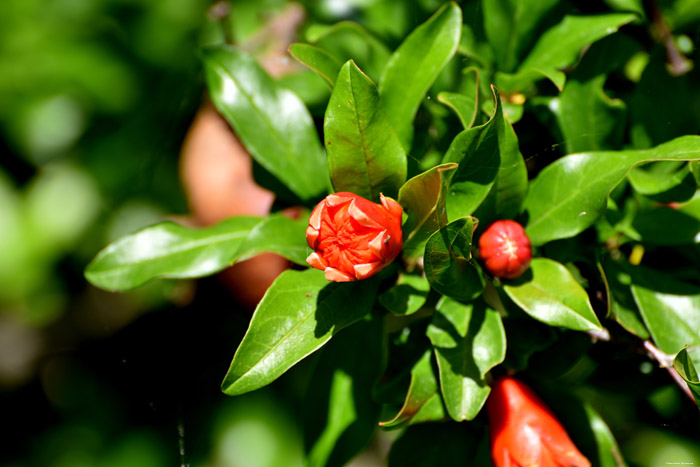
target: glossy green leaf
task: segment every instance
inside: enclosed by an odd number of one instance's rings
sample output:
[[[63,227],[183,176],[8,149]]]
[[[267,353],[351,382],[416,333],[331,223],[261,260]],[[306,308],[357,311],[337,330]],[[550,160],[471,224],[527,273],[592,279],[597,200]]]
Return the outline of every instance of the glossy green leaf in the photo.
[[[536,34],[537,26],[556,5],[560,0],[491,0],[483,3],[484,29],[488,40],[494,50],[494,54],[500,70],[507,72],[513,71],[527,47],[531,46]]]
[[[385,429],[399,428],[407,423],[413,424],[428,421],[442,420],[445,416],[445,411],[439,391],[438,381],[434,373],[432,362],[432,352],[428,349],[412,367],[410,385],[403,406],[392,420],[379,422],[379,426]]]
[[[680,283],[670,278],[657,277],[654,283],[638,283],[637,278],[633,277],[632,293],[646,325],[659,349],[668,354],[675,354],[685,346],[700,346],[700,289],[692,286],[684,286]],[[655,289],[663,289],[663,293]],[[678,290],[680,286],[684,290]]]
[[[544,258],[534,258],[528,271],[516,281],[505,284],[504,289],[508,296],[527,313],[534,318],[552,326],[559,326],[581,331],[597,329],[601,329],[601,325],[593,310],[588,296],[585,291],[565,266],[555,261]]]
[[[383,372],[384,362],[383,350],[384,334],[383,320],[377,316],[372,319],[360,321],[339,333],[323,349],[304,399],[304,428],[309,466],[344,465],[367,446],[376,427],[380,406],[372,400],[372,388]]]
[[[495,110],[490,120],[482,125],[465,130],[460,133],[454,138],[443,159],[443,163],[454,162],[460,165],[451,181],[447,199],[447,208],[448,218],[453,219],[472,214],[488,195],[495,181],[501,167],[502,158],[508,157],[511,161],[520,156],[517,146],[517,139],[514,134],[506,134],[510,130],[503,116],[500,99],[494,87],[492,88],[495,105]],[[516,163],[515,170],[519,173],[519,167]],[[523,185],[517,184],[519,190]]]
[[[379,303],[392,313],[399,316],[409,315],[415,313],[424,305],[430,290],[430,285],[428,281],[420,275],[400,274],[397,283],[378,297]]]
[[[341,68],[342,63],[332,55],[324,50],[309,44],[296,43],[289,46],[289,52],[295,59],[315,72],[333,87],[335,84],[336,78]]]
[[[490,388],[484,380],[486,373],[492,368],[504,360],[506,351],[506,338],[500,315],[481,301],[466,304],[455,301],[445,297],[439,302],[427,333],[435,350],[439,368],[441,389],[447,411],[455,421],[472,420],[480,411],[490,392]]]
[[[463,81],[460,86],[460,92],[449,92],[445,91],[438,93],[437,100],[452,109],[459,119],[464,129],[471,128],[474,124],[478,115],[479,89],[479,69],[471,67],[464,70],[462,77]]]
[[[426,93],[455,52],[459,43],[462,23],[462,16],[460,8],[456,3],[451,2],[446,4],[424,23],[416,28],[404,41],[392,55],[387,64],[379,85],[379,89],[390,119],[405,149],[409,150],[413,135],[413,120]]]
[[[623,467],[626,465],[615,437],[603,418],[594,410],[592,406],[586,403],[583,407],[585,411],[589,427],[593,434],[597,451],[597,461],[596,465],[603,467]]]
[[[390,56],[390,51],[384,44],[360,24],[350,21],[341,21],[330,26],[317,24],[311,25],[306,32],[307,40],[332,55],[341,65],[351,59],[375,81],[379,79]]]
[[[642,19],[645,15],[644,7],[642,0],[603,0],[608,6],[617,11],[622,11],[631,12],[636,14]]]
[[[518,140],[512,125],[509,121],[505,121],[505,125],[503,142],[500,146],[500,166],[490,191],[475,213],[476,217],[482,221],[483,225],[487,226],[494,221],[501,219],[512,219],[520,214],[528,189],[528,174],[524,159],[519,149]]]
[[[329,283],[321,270],[309,269],[304,271],[287,270],[273,282],[255,311],[248,330],[236,352],[222,386],[223,392],[229,395],[239,395],[262,387],[272,382],[298,362],[328,342],[335,333],[366,316],[371,310],[376,291],[376,282],[369,280],[346,283]]]
[[[496,81],[499,87],[507,91],[523,89],[533,82],[543,77],[548,77],[561,91],[566,80],[566,75],[560,70],[574,64],[584,49],[592,43],[617,31],[619,27],[631,22],[637,18],[635,14],[616,13],[596,16],[566,16],[561,22],[542,34],[530,52],[520,65],[514,75],[499,74]]]
[[[408,217],[403,226],[403,236],[404,240],[403,253],[408,256],[422,256],[425,243],[430,236],[438,229],[447,224],[447,216],[445,204],[445,198],[449,183],[458,166],[454,162],[437,166],[410,179],[400,188],[398,200]]]
[[[609,258],[605,258],[602,264],[603,269],[608,286],[609,292],[610,309],[613,317],[624,329],[642,339],[649,339],[649,333],[645,326],[630,290],[631,278],[629,274],[626,270],[630,267],[626,262],[620,261],[614,261]]]
[[[387,116],[375,85],[352,61],[348,61],[342,68],[338,75],[335,88],[331,96],[326,113],[324,123],[325,142],[332,183],[336,191],[349,191],[378,203],[380,193],[396,198],[399,189],[406,179],[406,155]]]
[[[434,289],[444,295],[460,300],[470,300],[480,295],[484,288],[485,282],[480,270],[471,261],[472,235],[477,223],[473,217],[464,217],[455,220],[434,233],[428,240],[425,248],[424,263],[426,277]]]
[[[692,393],[699,408],[700,408],[700,377],[699,377],[693,361],[690,356],[687,349],[683,348],[676,356],[674,360],[674,366],[679,375],[684,379]]]
[[[678,162],[673,164],[654,163],[641,167],[637,167],[631,170],[628,175],[628,179],[635,191],[652,199],[659,202],[664,203],[675,201],[684,201],[690,199],[695,193],[697,189],[697,183],[687,164]]]
[[[641,150],[590,152],[570,155],[560,159],[546,167],[531,184],[525,205],[529,218],[526,230],[533,244],[540,245],[552,240],[574,236],[595,223],[604,213],[607,203],[607,196],[623,179],[630,169],[641,163],[656,160],[700,160],[700,136],[685,136],[647,150]]]
[[[587,81],[569,80],[559,96],[550,101],[549,107],[554,114],[564,139],[567,153],[615,149],[619,147],[624,133],[624,123],[626,112],[626,106],[622,100],[609,98],[602,89],[607,77],[601,75]]]
[[[266,218],[238,217],[228,219],[212,227],[193,229],[171,222],[162,222],[121,238],[101,251],[86,268],[85,276],[94,285],[110,291],[123,291],[135,288],[155,278],[194,278],[213,274],[237,262],[263,252],[275,252],[300,265],[306,265],[307,248],[305,237],[306,222],[292,220],[280,215],[274,215]]]
[[[327,163],[311,116],[299,98],[273,81],[251,57],[231,46],[207,47],[202,52],[207,84],[211,98],[219,112],[224,116],[255,160],[279,180],[303,201],[310,201],[326,192],[329,186]]]

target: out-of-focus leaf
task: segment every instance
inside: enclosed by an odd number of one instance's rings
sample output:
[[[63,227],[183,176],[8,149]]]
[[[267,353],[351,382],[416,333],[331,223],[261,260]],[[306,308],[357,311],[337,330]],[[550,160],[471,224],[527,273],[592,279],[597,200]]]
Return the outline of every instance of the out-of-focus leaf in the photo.
[[[336,78],[343,64],[333,56],[324,50],[309,44],[296,43],[289,46],[289,51],[292,56],[301,63],[317,73],[321,77],[333,87],[335,84]]]
[[[520,278],[504,285],[504,289],[508,296],[527,313],[534,318],[552,326],[560,326],[579,331],[601,329],[601,325],[594,312],[587,294],[565,266],[555,261],[545,258],[533,258],[530,269]]]
[[[433,288],[444,295],[460,300],[470,300],[477,297],[483,290],[485,283],[480,270],[470,262],[471,256],[472,236],[476,223],[472,217],[464,217],[455,220],[431,235],[425,247],[424,261],[425,273],[428,280]]]
[[[410,179],[400,188],[398,200],[408,217],[403,226],[403,236],[404,240],[403,253],[407,256],[422,256],[425,243],[430,236],[438,229],[447,224],[447,216],[445,204],[445,197],[449,183],[459,165],[452,163],[437,166]]]
[[[403,406],[392,420],[379,422],[379,426],[385,429],[397,428],[407,423],[413,424],[423,422],[440,420],[445,417],[445,411],[439,391],[438,381],[434,373],[432,362],[432,352],[428,349],[419,360],[412,366],[410,384]]]
[[[653,208],[639,212],[635,217],[633,221],[632,226],[641,237],[641,240],[647,243],[659,245],[692,245],[700,242],[700,219],[692,216],[680,210],[677,210],[670,207],[663,206]]]
[[[500,70],[507,72],[513,71],[526,48],[530,46],[536,36],[536,27],[556,5],[560,0],[491,0],[483,3],[484,29],[488,40],[494,50],[494,54]]]
[[[424,23],[416,28],[404,41],[392,55],[387,64],[379,84],[379,90],[386,107],[388,115],[394,126],[405,149],[409,150],[413,136],[413,119],[426,93],[455,52],[459,43],[462,24],[462,16],[460,8],[456,3],[451,2],[446,4]]]
[[[598,456],[596,465],[603,467],[623,467],[626,465],[617,443],[612,432],[603,419],[589,404],[584,404],[584,408],[590,428],[593,434],[595,440]]]
[[[472,420],[480,411],[490,392],[490,388],[484,380],[486,373],[505,359],[506,347],[505,331],[498,312],[490,308],[482,301],[464,304],[445,297],[439,302],[427,333],[435,350],[439,368],[441,388],[445,405],[449,414],[455,421]]]
[[[304,400],[304,426],[309,466],[343,466],[367,445],[375,429],[379,413],[379,405],[372,400],[372,388],[381,375],[384,365],[383,337],[384,338],[383,320],[376,317],[369,320],[361,321],[340,332],[323,350]]]
[[[609,258],[605,258],[602,265],[609,291],[610,308],[613,318],[626,330],[642,339],[649,339],[649,333],[646,328],[643,321],[630,290],[631,281],[631,277],[625,270],[628,265],[622,262],[616,262]]]
[[[689,167],[695,179],[697,184],[700,186],[700,162],[696,161],[697,162],[689,162]]]
[[[390,56],[390,52],[384,44],[359,24],[351,21],[341,21],[333,25],[311,25],[306,33],[307,40],[322,49],[333,55],[341,65],[351,59],[375,81],[379,79]]]
[[[463,82],[460,87],[462,92],[457,93],[444,91],[439,93],[437,97],[438,101],[442,103],[453,110],[459,119],[465,129],[471,128],[475,123],[478,112],[479,82],[479,72],[477,68],[470,67],[464,70],[463,77]]]
[[[248,330],[236,352],[222,385],[223,392],[229,395],[238,395],[258,389],[272,382],[298,362],[324,345],[337,332],[369,314],[376,294],[376,281],[368,280],[345,283],[329,283],[325,278],[323,272],[315,269],[303,271],[288,270],[284,272],[273,282],[255,311]]]
[[[687,349],[683,348],[676,356],[674,360],[674,366],[679,375],[684,379],[692,393],[699,408],[700,408],[700,377],[699,377],[693,361],[688,353]]]
[[[206,47],[202,52],[208,89],[213,102],[220,113],[224,116],[255,160],[278,179],[303,201],[307,202],[323,194],[329,187],[327,164],[314,124],[308,111],[298,97],[273,81],[252,58],[232,46]]]
[[[234,217],[209,228],[191,229],[172,222],[164,222],[153,225],[118,240],[101,251],[86,268],[85,276],[94,285],[107,290],[122,291],[137,287],[155,278],[193,278],[213,274],[237,262],[263,252],[275,252],[300,265],[304,265],[308,249],[305,238],[306,222],[289,219],[281,215],[273,215],[266,218],[244,217]]]
[[[700,129],[700,109],[688,103],[700,98],[695,79],[688,74],[676,77],[670,75],[666,66],[667,58],[665,51],[660,47],[651,57],[629,101],[630,137],[635,148],[644,149],[666,142],[682,135],[697,134]]]
[[[418,275],[400,274],[397,283],[391,288],[378,296],[379,303],[392,313],[401,316],[413,314],[419,310],[424,304],[430,290],[430,284],[426,279]]]
[[[698,21],[700,21],[700,5],[693,0],[679,0],[666,4],[671,8],[669,8],[663,12],[669,24],[670,28],[674,31],[689,26]]]
[[[644,6],[643,8],[642,0],[604,0],[605,3],[614,10],[618,11],[622,11],[631,12],[636,14],[642,19],[645,15]]]
[[[601,75],[587,81],[568,80],[561,94],[550,102],[549,107],[554,113],[564,139],[567,153],[615,149],[619,147],[625,130],[624,122],[626,111],[626,106],[622,100],[609,98],[602,89],[607,76]]]
[[[466,424],[433,423],[410,427],[393,444],[389,453],[388,462],[388,467],[407,467],[466,466],[470,465],[488,467],[488,464],[476,463],[477,444],[480,439],[489,435],[480,433]]]
[[[676,354],[679,350],[688,345],[700,347],[700,289],[681,283],[670,278],[666,278],[659,274],[655,274],[655,283],[650,284],[645,281],[643,285],[635,281],[639,279],[633,276],[633,284],[631,290],[640,312],[657,346],[664,352],[670,354]]]
[[[348,191],[377,202],[381,193],[396,198],[399,189],[406,179],[406,155],[387,116],[375,85],[352,61],[348,61],[341,69],[338,75],[335,88],[329,102],[324,121],[325,142],[331,178],[335,191]]]
[[[601,217],[605,210],[609,193],[619,184],[631,168],[643,162],[655,160],[700,160],[700,136],[685,136],[647,150],[635,150],[579,153],[564,157],[546,167],[531,183],[525,205],[529,218],[526,230],[533,244],[540,245],[556,239],[571,237],[583,231]]]
[[[482,125],[465,130],[460,133],[454,138],[443,159],[443,163],[454,162],[460,165],[451,181],[447,199],[448,217],[452,219],[472,214],[489,193],[500,167],[502,153],[508,150],[505,133],[506,129],[499,97],[494,87],[492,88],[495,104],[495,110],[490,120]]]
[[[509,91],[523,89],[540,78],[547,77],[561,90],[566,80],[566,75],[560,70],[574,64],[583,50],[592,43],[617,31],[619,27],[637,19],[635,14],[616,13],[596,16],[566,16],[563,21],[551,28],[542,35],[514,74],[499,73],[496,78],[497,85],[504,90]]]

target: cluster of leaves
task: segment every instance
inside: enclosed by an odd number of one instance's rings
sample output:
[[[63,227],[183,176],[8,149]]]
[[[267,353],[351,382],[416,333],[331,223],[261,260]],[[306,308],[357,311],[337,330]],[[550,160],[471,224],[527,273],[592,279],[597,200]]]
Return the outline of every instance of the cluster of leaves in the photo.
[[[96,286],[115,291],[132,289],[152,279],[206,276],[261,252],[276,252],[298,265],[277,278],[257,308],[221,387],[226,394],[239,395],[268,385],[301,360],[322,348],[307,397],[319,407],[306,423],[310,465],[343,464],[366,445],[377,423],[387,429],[440,420],[477,420],[488,395],[490,373],[511,369],[536,381],[538,376],[561,377],[587,354],[593,336],[642,350],[645,343],[665,354],[676,355],[675,368],[698,398],[700,384],[693,362],[700,362],[700,284],[698,280],[700,220],[700,145],[698,109],[681,103],[700,98],[675,42],[664,47],[639,39],[652,23],[663,37],[669,27],[697,29],[700,7],[681,1],[647,16],[639,1],[608,1],[611,11],[580,12],[564,1],[521,0],[444,5],[407,35],[393,52],[365,27],[350,21],[307,28],[307,42],[290,46],[291,55],[316,73],[330,90],[323,114],[323,145],[308,107],[293,91],[266,75],[253,58],[231,44],[206,48],[201,53],[210,96],[259,166],[257,181],[276,190],[280,205],[312,206],[330,191],[350,191],[377,202],[380,193],[397,198],[405,210],[403,258],[370,280],[339,284],[326,282],[321,271],[306,268],[305,214],[297,221],[275,213],[265,218],[237,217],[197,231],[166,221],[120,239],[102,251],[88,267],[85,276]],[[536,251],[529,271],[517,280],[498,282],[484,273],[472,253],[475,237],[492,221],[507,218],[523,223]],[[581,449],[599,464],[620,464],[613,434],[592,407],[576,398],[572,424],[586,427],[590,443]],[[471,440],[453,456],[486,459],[484,424],[470,423]],[[407,430],[396,446],[426,433]],[[391,457],[399,466],[405,451],[397,449]],[[668,46],[677,61],[666,64]],[[564,141],[549,151],[547,141]]]

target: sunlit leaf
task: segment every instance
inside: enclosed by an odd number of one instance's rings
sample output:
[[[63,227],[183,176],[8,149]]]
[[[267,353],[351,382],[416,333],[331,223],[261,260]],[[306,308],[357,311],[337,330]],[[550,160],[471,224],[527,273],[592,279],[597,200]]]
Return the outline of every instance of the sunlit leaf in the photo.
[[[289,219],[281,215],[274,215],[266,218],[238,217],[228,219],[212,227],[193,229],[171,222],[162,222],[121,238],[101,251],[86,268],[85,276],[92,284],[107,290],[122,291],[137,287],[155,278],[193,278],[213,274],[237,262],[263,252],[274,252],[304,266],[308,248],[305,238],[306,222]]]
[[[262,387],[272,382],[298,362],[328,342],[335,333],[366,316],[371,310],[376,291],[376,283],[371,280],[342,283],[329,283],[325,278],[323,272],[315,269],[309,269],[303,272],[291,270],[283,272],[270,287],[255,311],[248,330],[236,352],[222,386],[223,392],[229,395],[239,395]]]
[[[378,203],[380,193],[396,198],[399,189],[406,179],[406,155],[387,116],[375,85],[352,61],[348,61],[341,69],[338,75],[335,88],[329,102],[324,121],[325,142],[332,184],[336,191],[349,191]]]
[[[308,44],[296,43],[289,47],[290,54],[301,63],[314,71],[333,87],[335,84],[336,78],[341,67],[342,63],[333,56],[324,50]]]
[[[674,360],[674,366],[679,375],[684,379],[692,393],[699,408],[700,408],[700,377],[699,377],[693,361],[690,356],[687,349],[683,348],[676,356]]]

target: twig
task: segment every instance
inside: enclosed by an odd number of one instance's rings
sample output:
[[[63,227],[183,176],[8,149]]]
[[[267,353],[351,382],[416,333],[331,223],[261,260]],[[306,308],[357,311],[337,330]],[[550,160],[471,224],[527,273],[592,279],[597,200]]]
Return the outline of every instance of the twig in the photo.
[[[676,370],[674,366],[674,356],[666,354],[656,347],[649,339],[644,341],[644,347],[650,357],[658,362],[661,368],[666,368],[669,373],[676,383],[691,400],[695,403],[695,400],[686,382],[681,377]]]
[[[680,76],[686,73],[692,69],[692,62],[685,57],[680,51],[662,13],[657,0],[649,0],[649,5],[651,12],[652,21],[661,41],[666,49],[669,62],[669,71],[672,76]]]

